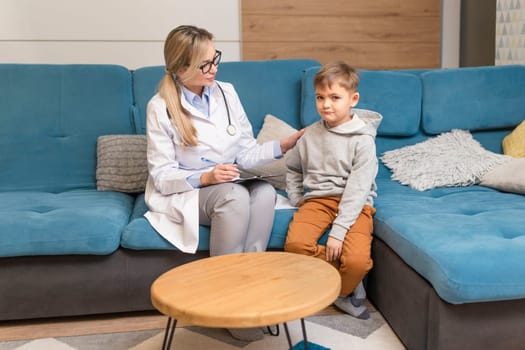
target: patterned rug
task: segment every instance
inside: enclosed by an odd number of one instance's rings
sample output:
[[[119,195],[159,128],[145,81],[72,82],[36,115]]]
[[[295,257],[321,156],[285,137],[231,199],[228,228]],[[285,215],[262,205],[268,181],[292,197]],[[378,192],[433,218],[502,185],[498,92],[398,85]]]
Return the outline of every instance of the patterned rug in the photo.
[[[383,318],[373,307],[369,307],[371,317],[367,320],[360,320],[345,314],[319,315],[306,318],[306,326],[308,341],[319,346],[311,346],[310,349],[326,349],[339,350],[356,349],[365,350],[369,349],[394,350],[405,349]],[[154,350],[161,349],[164,336],[164,329],[155,329],[127,332],[75,336],[0,342],[0,350],[97,350],[101,349],[122,350]],[[174,335],[172,348],[179,350],[251,350],[288,349],[288,344],[284,330],[281,324],[279,336],[266,335],[263,340],[250,343],[233,339],[226,330],[197,327],[185,327],[177,328]],[[302,344],[298,344],[302,339],[301,325],[299,321],[288,322],[292,343],[296,345],[293,350],[303,349]]]

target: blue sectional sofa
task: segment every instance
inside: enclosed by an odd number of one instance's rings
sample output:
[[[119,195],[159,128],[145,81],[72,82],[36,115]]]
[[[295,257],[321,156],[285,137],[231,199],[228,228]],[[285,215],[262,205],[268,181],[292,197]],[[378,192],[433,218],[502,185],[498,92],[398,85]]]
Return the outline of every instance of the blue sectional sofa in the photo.
[[[145,107],[164,71],[162,67],[146,67],[131,71],[123,67],[107,65],[32,65],[4,64],[0,67],[0,233],[0,321],[151,310],[149,288],[155,278],[172,267],[207,256],[209,231],[202,226],[199,249],[196,255],[185,254],[172,247],[155,232],[142,216],[146,210],[143,194],[96,190],[97,140],[99,136],[145,134]],[[380,163],[373,249],[374,267],[367,279],[367,293],[408,349],[522,349],[525,339],[521,331],[525,324],[525,266],[520,263],[525,247],[525,196],[479,186],[439,188],[426,191],[417,191],[392,180],[390,171]],[[357,107],[379,111],[384,117],[377,136],[378,157],[386,151],[417,143],[452,129],[468,129],[483,146],[494,152],[501,152],[501,141],[525,116],[525,66],[508,66],[422,71],[361,71],[361,101]],[[235,84],[257,136],[267,113],[276,116],[297,129],[319,119],[315,110],[312,83],[320,62],[312,60],[277,60],[254,62],[228,62],[221,64],[218,78]],[[277,210],[269,249],[282,249],[288,225],[294,209]]]
[[[520,263],[525,249],[525,195],[506,193],[490,188],[479,186],[437,188],[425,191],[417,191],[392,180],[392,173],[380,162],[373,245],[374,267],[367,279],[368,296],[382,313],[408,349],[523,349],[525,338],[521,335],[525,322],[525,265]],[[454,129],[469,130],[485,149],[498,153],[502,153],[501,142],[525,117],[525,66],[503,66],[403,72],[361,71],[361,100],[358,107],[378,110],[384,117],[376,139],[378,157],[387,151],[418,143]],[[313,91],[310,82],[317,69],[306,71],[306,85],[303,92],[312,101]],[[302,111],[303,117],[316,115],[311,104]]]

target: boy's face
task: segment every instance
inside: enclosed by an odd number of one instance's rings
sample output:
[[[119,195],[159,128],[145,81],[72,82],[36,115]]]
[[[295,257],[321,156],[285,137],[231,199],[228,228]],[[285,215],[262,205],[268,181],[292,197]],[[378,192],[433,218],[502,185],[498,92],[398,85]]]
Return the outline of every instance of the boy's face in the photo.
[[[317,110],[323,120],[327,123],[329,127],[334,127],[342,124],[352,119],[351,108],[357,104],[359,100],[359,93],[355,91],[349,91],[343,87],[339,83],[335,83],[330,86],[319,86],[315,88],[316,98],[316,104]]]

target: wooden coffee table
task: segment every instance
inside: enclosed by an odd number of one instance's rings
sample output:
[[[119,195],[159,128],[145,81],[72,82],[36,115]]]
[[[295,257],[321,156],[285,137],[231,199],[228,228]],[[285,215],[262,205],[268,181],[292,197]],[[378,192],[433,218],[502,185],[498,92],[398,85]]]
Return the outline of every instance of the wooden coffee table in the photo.
[[[169,317],[162,349],[170,348],[177,320],[194,326],[228,328],[244,328],[259,327],[283,323],[290,348],[292,345],[286,322],[301,319],[304,341],[307,347],[306,331],[304,325],[304,317],[312,315],[330,305],[339,296],[341,283],[338,271],[328,263],[320,259],[297,254],[282,252],[258,252],[223,255],[198,260],[175,268],[163,274],[151,285],[151,300],[156,309]]]

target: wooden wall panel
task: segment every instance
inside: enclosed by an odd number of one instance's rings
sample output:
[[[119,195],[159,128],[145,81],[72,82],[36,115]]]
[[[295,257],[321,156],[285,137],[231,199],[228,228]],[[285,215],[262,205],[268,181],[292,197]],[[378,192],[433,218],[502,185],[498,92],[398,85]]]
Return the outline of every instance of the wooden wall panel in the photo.
[[[300,1],[296,0],[241,0],[241,5],[243,14],[275,15],[309,15],[313,16],[334,15],[362,15],[397,16],[401,15],[408,16],[427,16],[432,17],[440,15],[441,8],[441,4],[440,0],[304,0]]]
[[[242,26],[242,56],[244,60],[295,58],[313,58],[325,63],[337,60],[343,60],[358,68],[373,69],[432,68],[440,67],[441,40],[441,25],[440,0],[265,0],[241,0]]]
[[[332,62],[340,60],[344,61],[357,68],[366,69],[392,69],[425,68],[439,67],[439,54],[440,49],[438,45],[419,43],[408,45],[404,43],[390,45],[369,43],[359,44],[328,44],[319,43],[314,45],[307,43],[291,43],[288,45],[268,45],[268,43],[243,43],[244,60],[250,60],[294,58],[313,58],[318,60],[323,63]],[[246,52],[249,52],[250,56],[246,58]]]

